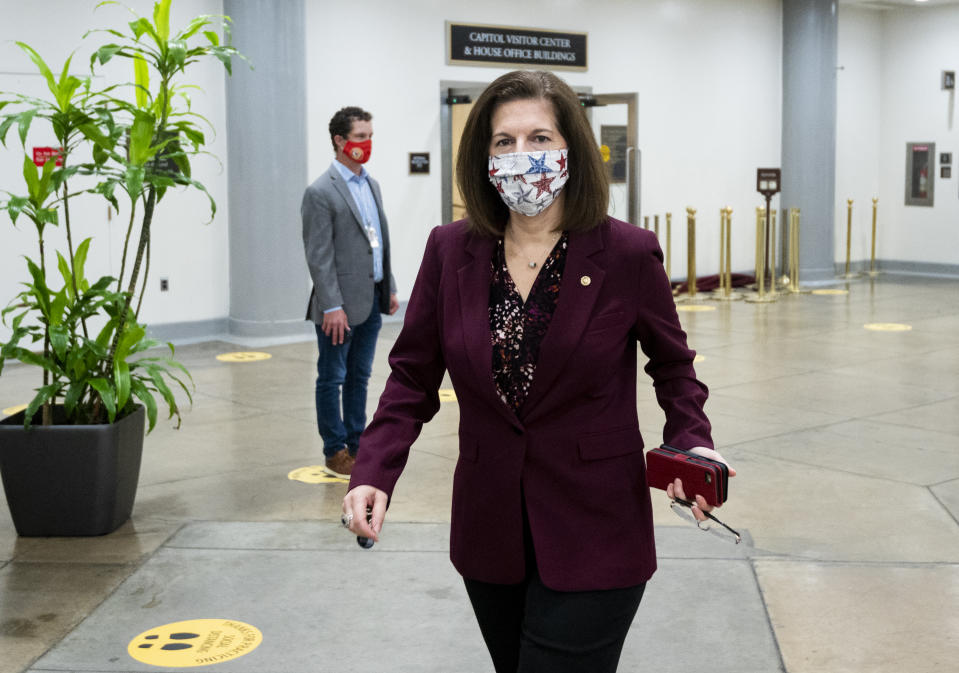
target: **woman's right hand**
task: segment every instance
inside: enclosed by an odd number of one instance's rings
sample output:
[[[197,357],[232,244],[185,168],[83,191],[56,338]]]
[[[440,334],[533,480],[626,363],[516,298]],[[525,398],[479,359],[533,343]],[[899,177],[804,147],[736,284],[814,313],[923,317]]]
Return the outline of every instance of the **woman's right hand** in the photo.
[[[378,535],[382,528],[389,498],[385,492],[370,485],[359,485],[350,490],[343,499],[343,513],[350,521],[348,528],[351,532],[360,537],[372,538],[375,543],[379,541]],[[368,524],[366,515],[368,506],[372,508],[371,520]]]

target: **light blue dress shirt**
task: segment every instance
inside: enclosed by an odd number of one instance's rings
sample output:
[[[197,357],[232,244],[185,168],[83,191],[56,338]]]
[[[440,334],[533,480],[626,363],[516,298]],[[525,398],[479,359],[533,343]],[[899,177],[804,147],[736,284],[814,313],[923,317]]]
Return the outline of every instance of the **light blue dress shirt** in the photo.
[[[376,203],[372,190],[368,180],[369,174],[363,166],[360,175],[355,175],[348,167],[334,159],[333,164],[346,182],[354,201],[358,208],[363,221],[363,225],[369,239],[369,230],[373,231],[379,244],[373,248],[373,264],[374,282],[378,283],[383,280],[383,240],[380,220]]]
[[[359,177],[338,160],[334,160],[332,163],[348,186],[349,190],[362,218],[362,223],[369,239],[369,230],[371,226],[380,245],[373,247],[373,262],[374,282],[378,283],[383,280],[383,242],[381,225],[377,205],[368,180],[369,174],[363,166]],[[325,314],[342,309],[341,305],[324,311]]]

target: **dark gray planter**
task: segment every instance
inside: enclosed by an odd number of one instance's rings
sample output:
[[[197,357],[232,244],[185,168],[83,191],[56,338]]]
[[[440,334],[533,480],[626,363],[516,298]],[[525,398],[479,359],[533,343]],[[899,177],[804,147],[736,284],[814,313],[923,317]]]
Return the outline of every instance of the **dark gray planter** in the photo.
[[[141,405],[131,414],[112,424],[79,426],[73,425],[32,426],[28,431],[23,428],[23,411],[0,422],[0,473],[12,518],[18,534],[28,537],[104,535],[115,530],[130,518],[137,488],[143,444],[145,412]]]

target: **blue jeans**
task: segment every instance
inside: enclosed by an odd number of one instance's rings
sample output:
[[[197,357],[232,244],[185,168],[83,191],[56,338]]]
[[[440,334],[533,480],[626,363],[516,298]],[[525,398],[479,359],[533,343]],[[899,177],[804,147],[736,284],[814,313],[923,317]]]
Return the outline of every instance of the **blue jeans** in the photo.
[[[368,381],[371,374],[376,342],[382,323],[379,307],[379,291],[377,288],[369,317],[362,323],[353,326],[342,344],[334,346],[330,337],[324,334],[320,325],[315,325],[318,344],[317,376],[315,388],[315,400],[318,429],[323,441],[325,457],[330,457],[346,446],[352,456],[356,454],[360,436],[365,428]]]

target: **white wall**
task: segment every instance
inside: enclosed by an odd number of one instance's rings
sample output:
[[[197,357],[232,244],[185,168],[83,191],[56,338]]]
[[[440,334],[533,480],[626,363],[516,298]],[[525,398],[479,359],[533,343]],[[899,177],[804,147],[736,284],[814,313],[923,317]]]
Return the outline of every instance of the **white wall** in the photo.
[[[846,254],[847,199],[854,199],[851,256],[852,261],[869,260],[871,240],[872,198],[880,198],[878,202],[882,235],[887,234],[896,202],[902,203],[902,194],[880,193],[880,126],[883,115],[881,104],[882,24],[883,12],[840,6],[838,45],[837,96],[835,253],[837,262],[844,262]],[[877,258],[882,249],[877,239]]]
[[[350,5],[349,14],[331,0],[308,0],[306,27],[310,132],[306,141],[311,177],[323,172],[332,158],[326,126],[332,113],[344,104],[360,104],[375,113],[375,149],[369,168],[383,185],[392,232],[400,297],[408,297],[428,230],[441,222],[440,81],[489,82],[504,69],[446,65],[444,20],[585,31],[589,34],[589,71],[560,73],[573,85],[592,87],[593,92],[639,92],[639,142],[643,153],[642,213],[674,213],[673,275],[682,276],[685,263],[685,207],[699,210],[698,270],[715,273],[719,208],[734,207],[733,269],[752,268],[755,167],[780,165],[781,73],[781,9],[779,0],[645,0],[641,2],[549,0],[534,4],[506,1],[370,0]],[[932,140],[959,163],[959,133],[950,96],[939,89],[940,70],[959,68],[959,6],[924,7],[880,12],[841,6],[839,38],[836,237],[837,262],[845,258],[845,198],[855,199],[853,260],[868,260],[872,196],[880,197],[879,259],[958,264],[959,256],[959,174],[937,182],[935,209],[903,206],[905,142]],[[171,193],[161,205],[155,222],[152,279],[142,318],[153,324],[220,319],[229,313],[226,173],[214,159],[199,159],[194,174],[209,187],[220,208],[216,220],[208,225],[205,198],[198,194]],[[34,44],[49,62],[58,65],[75,48],[74,71],[84,72],[89,52],[80,37],[86,29],[128,19],[123,9],[108,6],[94,13],[95,0],[49,0],[34,3],[0,0],[0,89],[44,93],[44,84],[12,40]],[[116,273],[125,213],[108,222],[104,203],[93,198],[73,208],[78,237],[95,236],[90,274]],[[24,272],[21,254],[35,254],[34,236],[25,222],[16,230],[0,215],[0,304],[14,296]],[[193,75],[204,91],[193,94],[195,109],[208,117],[220,133],[210,148],[226,163],[223,68],[215,63],[196,66]],[[20,145],[11,131],[7,148],[0,148],[0,187],[20,191]],[[221,0],[174,2],[175,25],[196,14],[222,12]],[[431,176],[407,175],[407,152],[430,151],[433,161]],[[108,75],[116,83],[130,79],[119,63]],[[39,133],[29,137],[27,146],[53,144]],[[149,0],[127,2],[143,14],[153,7]],[[158,293],[159,276],[171,279],[170,293]]]
[[[941,70],[959,71],[959,6],[952,5],[883,12],[882,23],[880,165],[881,209],[878,257],[884,259],[957,265],[959,260],[959,178],[955,164],[959,156],[959,136],[953,94],[940,90]],[[904,206],[905,144],[910,141],[935,141],[937,153],[952,152],[954,165],[952,179],[939,179],[938,156],[936,160],[935,206],[931,208]]]
[[[220,134],[205,130],[210,149],[224,164],[209,156],[194,160],[193,176],[206,185],[218,206],[216,219],[210,224],[206,197],[197,192],[170,191],[158,207],[153,224],[151,280],[140,318],[151,324],[207,320],[225,317],[229,310],[225,109],[223,102],[225,75],[219,61],[195,64],[188,77],[203,90],[190,92],[194,110],[207,117]],[[95,0],[47,0],[29,3],[1,0],[0,11],[0,90],[49,95],[43,79],[13,41],[18,40],[32,45],[58,74],[69,52],[76,50],[71,69],[77,75],[87,74],[92,44],[104,39],[97,35],[81,40],[87,29],[124,24],[133,18],[123,7],[107,6],[94,12]],[[108,223],[106,203],[97,197],[82,197],[71,206],[75,243],[88,236],[94,237],[87,276],[119,273],[119,257],[129,211],[121,198],[121,211]],[[32,225],[22,218],[15,230],[4,212],[0,217],[0,304],[5,305],[15,295],[26,272],[21,256],[38,254]],[[21,172],[23,153],[15,128],[8,134],[6,148],[0,146],[0,188],[25,194]],[[195,0],[173,3],[171,26],[181,29],[196,14],[222,14],[221,0]],[[132,81],[132,65],[118,58],[99,83]],[[54,145],[54,136],[37,123],[27,140],[27,147]],[[152,1],[132,0],[124,3],[144,15],[152,16]],[[170,292],[159,293],[159,277],[170,277]],[[56,246],[65,239],[61,231],[54,231],[49,240]],[[6,338],[10,331],[0,325],[0,338]]]
[[[337,108],[349,104],[368,108],[374,115],[374,149],[368,168],[382,184],[390,225],[400,297],[408,297],[429,229],[441,223],[440,81],[489,82],[505,69],[446,65],[445,20],[589,32],[589,71],[559,73],[572,85],[591,86],[595,93],[639,92],[639,141],[643,156],[642,202],[644,214],[674,212],[673,275],[685,268],[685,207],[699,209],[698,268],[702,274],[716,272],[720,207],[734,207],[733,268],[750,269],[754,263],[755,168],[779,165],[781,104],[781,4],[774,0],[650,0],[645,2],[552,0],[536,3],[409,0],[375,0],[354,4],[344,16],[341,3],[319,0],[307,3],[307,51],[310,175],[319,175],[333,159],[326,124]],[[408,176],[407,157],[409,151],[430,151],[433,166],[430,176]],[[362,27],[363,42],[357,43],[350,27]]]

